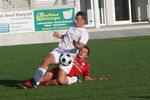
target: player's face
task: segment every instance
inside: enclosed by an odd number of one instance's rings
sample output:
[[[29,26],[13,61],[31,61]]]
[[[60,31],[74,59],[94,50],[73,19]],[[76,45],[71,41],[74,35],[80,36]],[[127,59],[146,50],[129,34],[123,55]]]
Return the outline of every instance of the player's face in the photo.
[[[88,49],[84,48],[82,49],[81,49],[78,55],[81,59],[84,59],[88,57],[87,53],[88,55]]]
[[[76,16],[76,21],[77,25],[83,25],[85,21],[82,17],[83,16],[78,15],[80,16]]]

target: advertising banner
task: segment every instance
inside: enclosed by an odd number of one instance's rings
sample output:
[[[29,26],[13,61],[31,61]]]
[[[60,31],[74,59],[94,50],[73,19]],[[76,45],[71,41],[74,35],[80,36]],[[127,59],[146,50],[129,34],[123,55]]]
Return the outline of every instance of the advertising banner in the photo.
[[[0,15],[0,33],[4,33],[5,32],[10,33],[8,32],[12,33],[16,33],[20,32],[18,33],[25,32],[34,32],[34,16],[33,11],[17,11],[13,12],[1,12]]]
[[[39,31],[45,31],[60,30],[64,30],[69,28],[71,21],[72,23],[75,19],[75,15],[74,8],[63,8],[61,9],[48,9],[42,10],[26,11],[22,11],[4,12],[0,12],[0,33],[23,33]]]
[[[34,17],[35,31],[43,31],[58,30],[63,30],[68,29],[71,22],[75,20],[74,8],[65,8],[61,9],[53,9],[39,10],[35,10],[34,13]]]

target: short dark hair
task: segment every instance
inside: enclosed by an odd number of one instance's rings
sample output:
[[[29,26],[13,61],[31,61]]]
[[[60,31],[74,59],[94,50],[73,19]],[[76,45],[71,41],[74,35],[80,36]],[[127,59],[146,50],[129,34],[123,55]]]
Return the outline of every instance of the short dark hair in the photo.
[[[91,54],[90,53],[90,48],[88,46],[84,46],[84,49],[85,47],[88,51],[87,55]]]
[[[78,16],[82,16],[82,18],[86,20],[86,13],[82,11],[80,11],[75,15]]]

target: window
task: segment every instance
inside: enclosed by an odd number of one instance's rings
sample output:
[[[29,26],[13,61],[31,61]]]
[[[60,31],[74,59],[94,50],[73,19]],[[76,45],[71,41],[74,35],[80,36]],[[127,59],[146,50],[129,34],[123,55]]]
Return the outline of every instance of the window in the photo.
[[[86,24],[89,25],[93,25],[94,24],[93,13],[93,4],[92,0],[80,0],[80,5],[81,11],[84,11],[87,15],[87,19]]]
[[[105,24],[105,0],[99,0],[99,5],[100,17],[100,24]]]
[[[129,16],[129,0],[115,0],[115,7],[116,21],[130,20],[128,19],[130,19]]]

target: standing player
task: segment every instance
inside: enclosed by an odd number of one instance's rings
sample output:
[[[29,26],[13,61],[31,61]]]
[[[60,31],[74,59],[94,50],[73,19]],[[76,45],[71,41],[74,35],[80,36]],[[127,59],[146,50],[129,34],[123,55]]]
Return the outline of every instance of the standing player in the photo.
[[[59,44],[57,48],[55,48],[52,52],[51,51],[48,55],[43,61],[39,68],[36,72],[34,79],[35,83],[35,87],[39,85],[40,81],[40,80],[43,76],[47,70],[50,64],[55,64],[59,63],[59,56],[63,53],[65,52],[68,53],[76,54],[78,51],[79,50],[83,48],[86,44],[88,42],[89,36],[87,31],[84,26],[86,18],[86,14],[84,12],[80,11],[76,14],[76,23],[72,24],[71,25],[69,29],[68,30],[65,35],[61,35],[60,33],[56,32],[55,31],[53,35],[55,38],[59,38],[62,39]]]
[[[57,67],[52,69],[49,71],[41,78],[39,86],[48,85],[54,85],[63,84],[61,85],[69,84],[67,85],[75,83],[79,80],[78,79],[76,76],[81,76],[83,74],[84,79],[87,80],[107,80],[107,78],[98,78],[94,79],[90,77],[90,68],[88,62],[84,60],[84,59],[88,57],[89,53],[89,48],[85,46],[84,48],[80,50],[77,56],[74,60],[72,64],[72,66],[63,66],[65,67],[64,69],[61,65],[61,67]],[[30,81],[26,81],[22,87],[25,88],[29,87],[28,88],[32,87],[33,80],[28,80]],[[66,70],[67,67],[67,69],[69,68],[70,70]],[[71,80],[70,82],[70,79],[73,79],[73,81]]]

